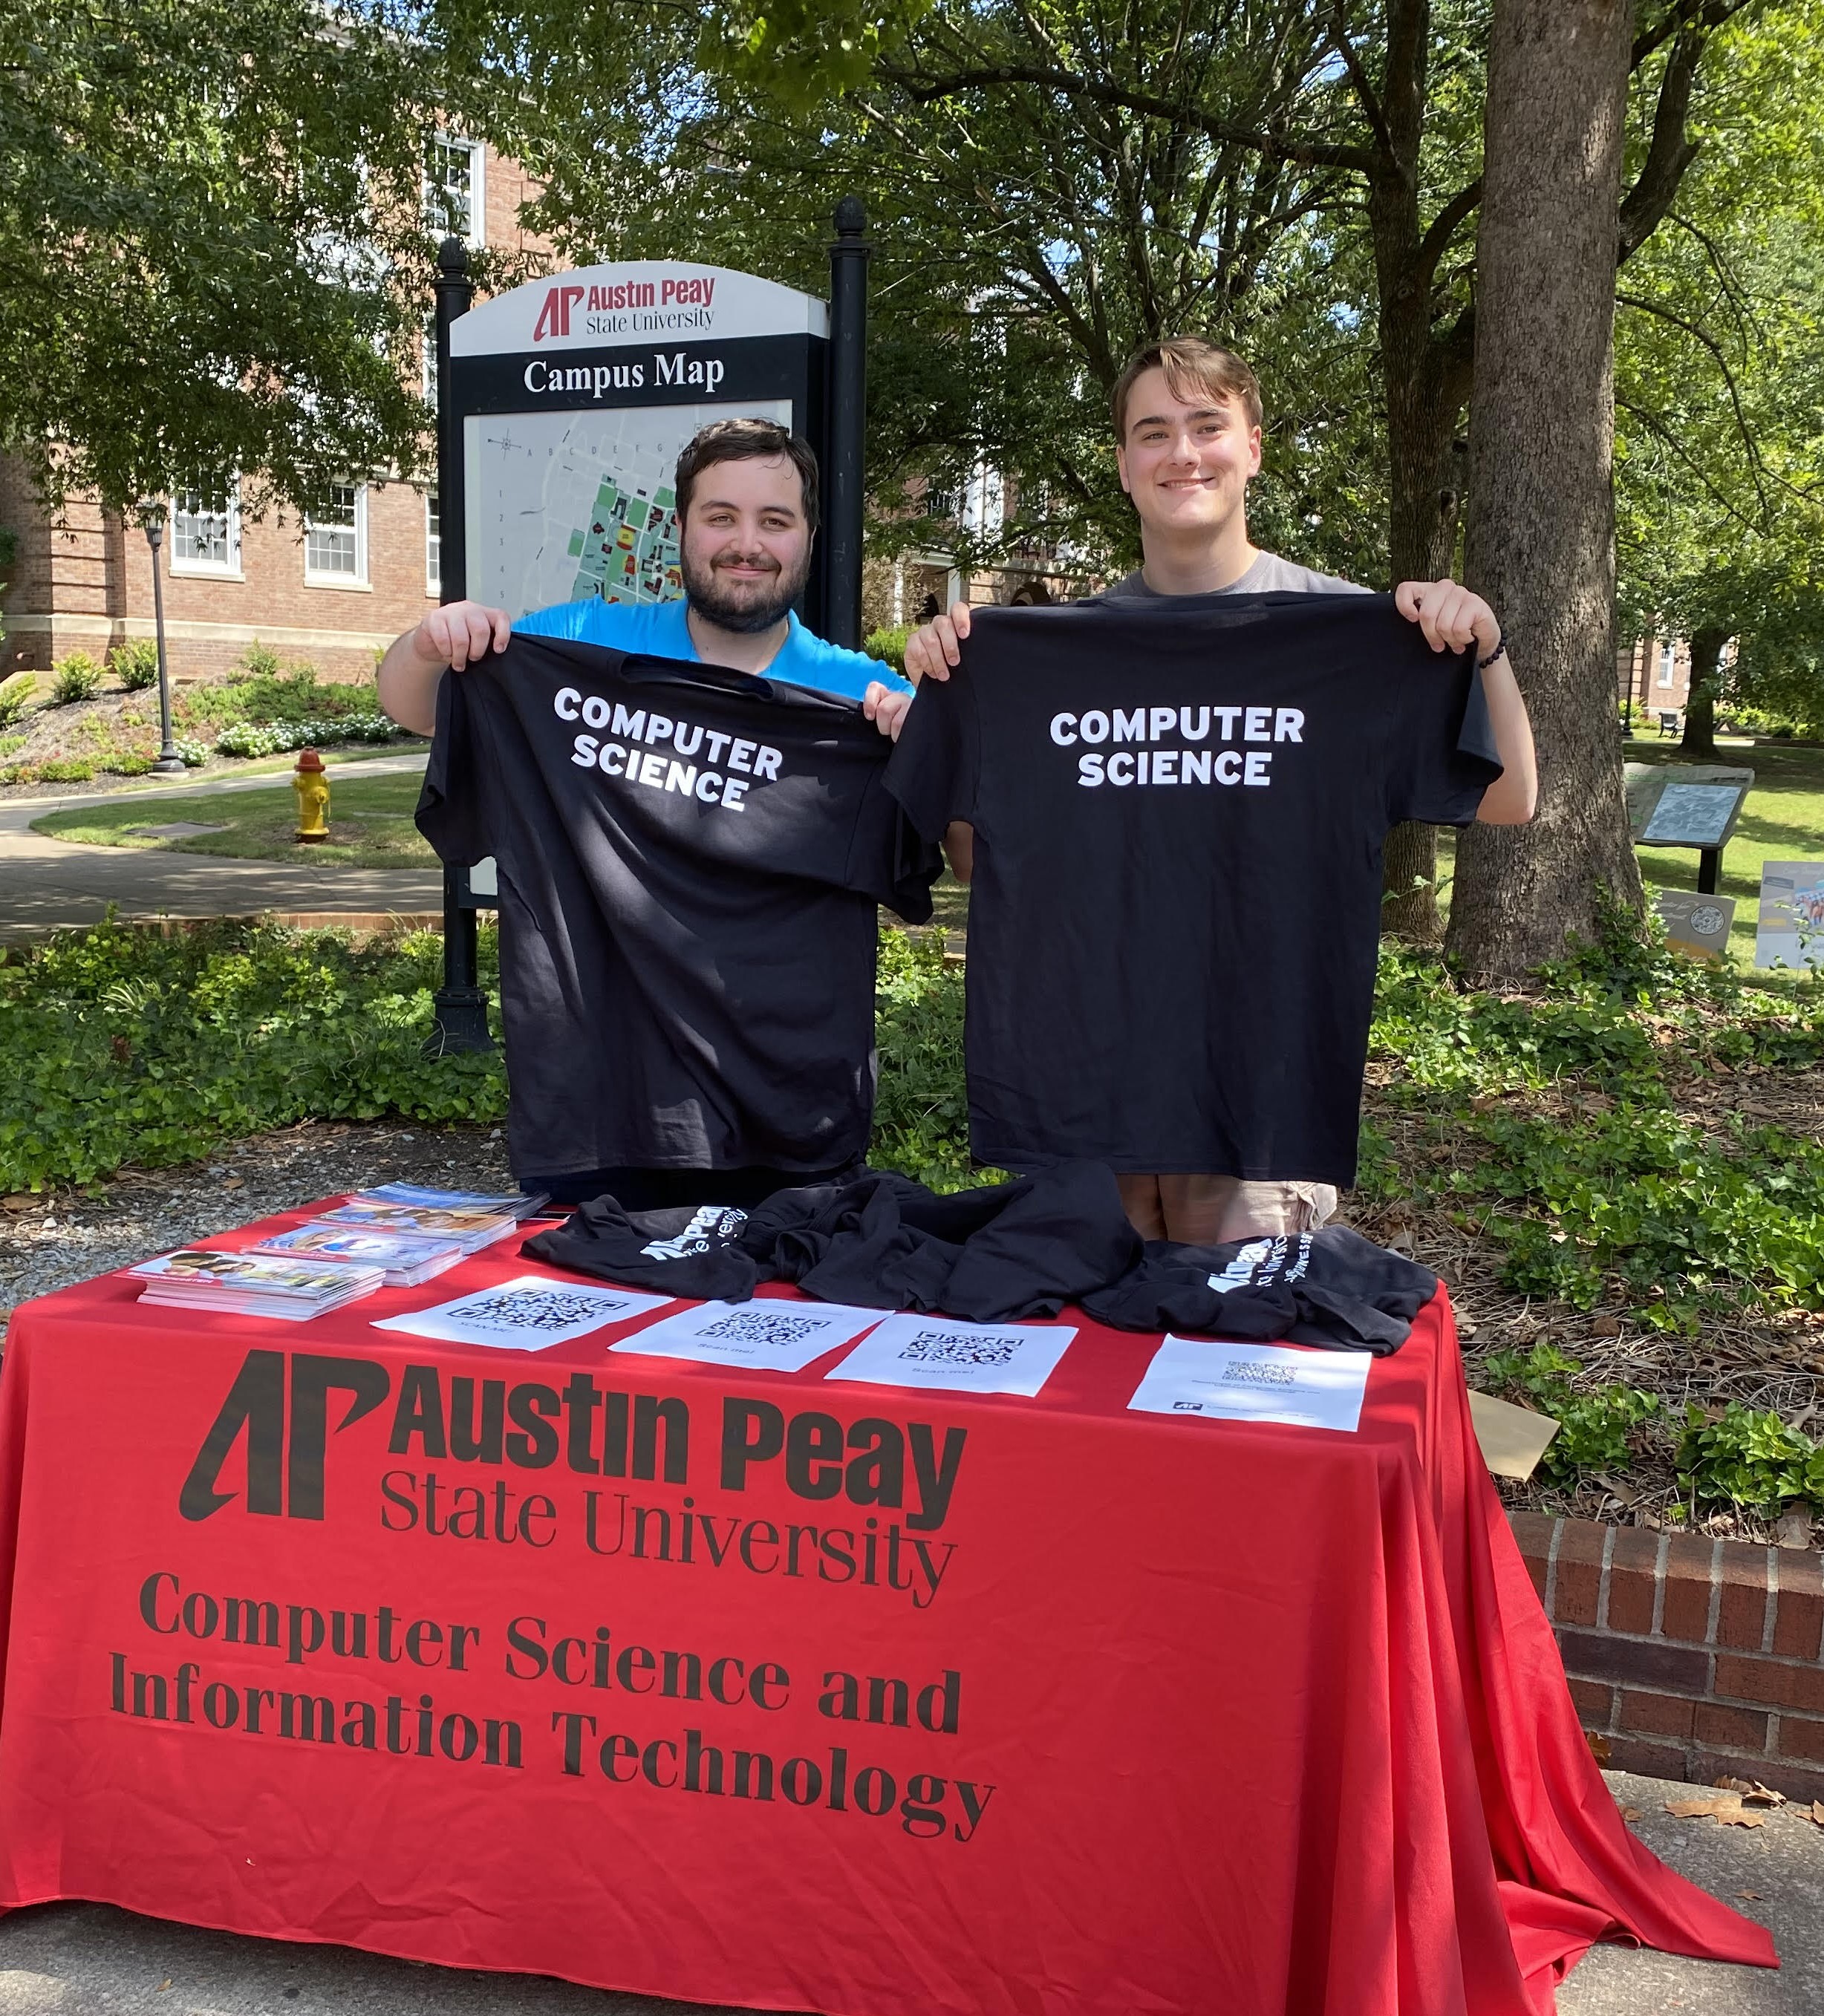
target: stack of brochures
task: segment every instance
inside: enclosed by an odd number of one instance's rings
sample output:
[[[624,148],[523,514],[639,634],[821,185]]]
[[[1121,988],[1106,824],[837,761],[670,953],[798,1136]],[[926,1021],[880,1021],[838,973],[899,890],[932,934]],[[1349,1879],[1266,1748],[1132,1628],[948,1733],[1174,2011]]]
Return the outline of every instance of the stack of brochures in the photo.
[[[522,1221],[545,1200],[537,1196],[492,1196],[442,1191],[402,1184],[391,1184],[354,1193],[341,1205],[318,1212],[315,1224],[379,1233],[433,1237],[457,1245],[464,1254],[473,1252],[514,1233]]]
[[[312,1223],[269,1236],[250,1250],[256,1253],[380,1268],[388,1287],[412,1286],[431,1280],[463,1261],[469,1249],[448,1236],[363,1229],[353,1225]]]
[[[381,1269],[327,1261],[290,1259],[259,1252],[229,1253],[190,1249],[159,1257],[128,1270],[146,1282],[139,1299],[151,1303],[303,1321],[377,1291],[384,1279]]]

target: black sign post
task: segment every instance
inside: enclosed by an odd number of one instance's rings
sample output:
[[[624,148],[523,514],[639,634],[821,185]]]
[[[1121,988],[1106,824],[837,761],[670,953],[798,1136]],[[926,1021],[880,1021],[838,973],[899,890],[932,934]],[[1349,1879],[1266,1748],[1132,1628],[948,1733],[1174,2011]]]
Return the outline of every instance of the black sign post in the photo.
[[[461,240],[449,236],[440,247],[436,292],[437,436],[440,602],[447,606],[466,596],[466,555],[462,531],[464,509],[462,422],[453,395],[451,365],[451,325],[469,309],[474,296],[466,253]],[[427,1054],[485,1051],[495,1047],[488,1024],[486,996],[478,983],[477,920],[466,866],[445,863],[443,873],[444,981],[434,996],[434,1030],[426,1047]]]
[[[824,633],[830,643],[857,650],[861,645],[865,427],[865,361],[867,267],[872,249],[863,236],[867,219],[860,200],[850,195],[842,199],[834,212],[835,241],[831,247],[830,387],[822,474],[827,590]]]

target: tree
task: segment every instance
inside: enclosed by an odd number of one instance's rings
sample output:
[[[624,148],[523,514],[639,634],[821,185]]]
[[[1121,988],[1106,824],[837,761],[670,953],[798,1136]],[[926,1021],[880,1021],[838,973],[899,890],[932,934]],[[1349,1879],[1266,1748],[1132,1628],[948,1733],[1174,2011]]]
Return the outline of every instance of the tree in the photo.
[[[240,470],[253,507],[274,495],[303,507],[351,469],[417,463],[427,416],[407,374],[415,350],[427,263],[421,213],[424,139],[433,115],[410,50],[367,13],[333,14],[311,0],[44,0],[0,15],[0,446],[24,454],[51,500],[88,489],[117,510],[182,483],[216,488]]]
[[[1824,725],[1824,594],[1817,559],[1824,536],[1824,9],[1804,3],[1765,9],[1718,47],[1705,101],[1692,124],[1704,149],[1662,230],[1623,277],[1617,322],[1618,530],[1622,635],[1686,637],[1692,673],[1682,745],[1687,754],[1714,757],[1716,706],[1726,697]]]
[[[1516,976],[1563,950],[1567,932],[1594,938],[1602,889],[1638,905],[1641,881],[1628,836],[1614,717],[1612,346],[1617,214],[1624,155],[1630,16],[1628,0],[1496,0],[1491,38],[1478,280],[1481,315],[1472,408],[1468,578],[1500,610],[1526,693],[1540,753],[1541,803],[1531,827],[1471,827],[1460,841],[1447,943],[1476,975]]]

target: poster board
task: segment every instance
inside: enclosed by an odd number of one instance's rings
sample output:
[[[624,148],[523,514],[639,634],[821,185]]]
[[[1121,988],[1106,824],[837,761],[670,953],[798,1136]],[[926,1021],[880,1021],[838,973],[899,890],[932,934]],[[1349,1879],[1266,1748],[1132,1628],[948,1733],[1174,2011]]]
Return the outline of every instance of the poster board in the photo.
[[[1663,890],[1655,898],[1655,909],[1665,929],[1669,946],[1692,956],[1720,959],[1726,955],[1737,905],[1733,897]]]
[[[1757,970],[1824,968],[1824,862],[1768,860],[1763,863],[1754,962]]]

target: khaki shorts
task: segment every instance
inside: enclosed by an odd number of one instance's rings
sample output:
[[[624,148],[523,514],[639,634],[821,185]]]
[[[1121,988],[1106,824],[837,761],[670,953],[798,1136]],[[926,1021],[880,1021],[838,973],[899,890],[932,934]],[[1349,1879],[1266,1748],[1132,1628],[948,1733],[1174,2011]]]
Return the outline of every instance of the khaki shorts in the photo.
[[[1220,1244],[1249,1237],[1313,1231],[1331,1220],[1338,1208],[1339,1193],[1334,1186],[1315,1183],[1251,1181],[1218,1174],[1117,1175],[1123,1203],[1130,1220],[1145,1238],[1199,1245]]]

